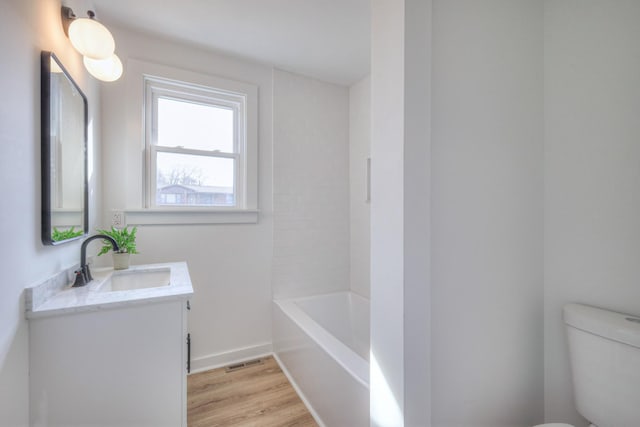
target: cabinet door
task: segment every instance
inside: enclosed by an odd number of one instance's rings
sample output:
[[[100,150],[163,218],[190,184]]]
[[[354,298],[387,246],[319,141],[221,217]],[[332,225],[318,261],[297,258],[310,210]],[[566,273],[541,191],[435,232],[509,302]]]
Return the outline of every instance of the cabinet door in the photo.
[[[30,325],[31,361],[31,400],[32,420],[37,424],[56,426],[91,425],[128,425],[156,427],[186,425],[186,389],[184,343],[186,326],[184,300],[170,301],[32,320]]]

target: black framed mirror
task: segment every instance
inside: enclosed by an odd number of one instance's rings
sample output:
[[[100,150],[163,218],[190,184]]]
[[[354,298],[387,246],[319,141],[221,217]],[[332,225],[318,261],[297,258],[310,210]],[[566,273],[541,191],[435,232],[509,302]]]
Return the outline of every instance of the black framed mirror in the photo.
[[[41,166],[42,198],[42,242],[46,245],[55,245],[79,239],[88,234],[88,166],[87,149],[88,109],[86,97],[57,57],[52,52],[42,51],[41,56]]]

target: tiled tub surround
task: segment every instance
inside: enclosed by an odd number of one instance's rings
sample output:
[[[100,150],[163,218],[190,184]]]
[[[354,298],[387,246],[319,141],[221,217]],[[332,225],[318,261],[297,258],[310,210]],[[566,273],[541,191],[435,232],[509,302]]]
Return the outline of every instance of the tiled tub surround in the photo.
[[[99,291],[115,271],[111,268],[97,268],[92,270],[94,280],[85,286],[77,288],[71,287],[74,277],[73,271],[77,269],[77,266],[61,272],[49,279],[36,286],[26,289],[25,302],[27,318],[34,318],[120,307],[125,306],[172,299],[182,299],[194,294],[186,262],[175,262],[132,266],[127,270],[116,271],[115,274],[127,274],[142,271],[170,269],[169,285],[139,289],[105,292]]]
[[[369,301],[351,292],[337,292],[317,296],[273,301],[274,334],[274,352],[281,366],[303,398],[319,424],[329,426],[369,426]]]

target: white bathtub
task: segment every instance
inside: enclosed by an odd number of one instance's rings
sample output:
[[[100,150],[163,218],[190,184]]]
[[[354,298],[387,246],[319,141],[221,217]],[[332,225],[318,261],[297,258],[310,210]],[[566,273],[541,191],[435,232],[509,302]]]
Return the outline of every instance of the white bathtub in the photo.
[[[274,325],[274,351],[283,369],[320,423],[328,427],[348,427],[369,426],[369,301],[349,291],[309,297],[274,301],[273,313]]]

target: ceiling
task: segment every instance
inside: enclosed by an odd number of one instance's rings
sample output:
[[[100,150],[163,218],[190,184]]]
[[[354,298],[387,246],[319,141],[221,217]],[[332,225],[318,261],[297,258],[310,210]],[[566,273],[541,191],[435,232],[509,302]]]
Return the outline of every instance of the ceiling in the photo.
[[[93,0],[96,10],[96,17],[107,25],[111,24],[153,35],[188,43],[204,48],[262,62],[286,70],[344,85],[352,84],[369,73],[370,21],[370,0],[170,0],[166,1],[148,0]]]

